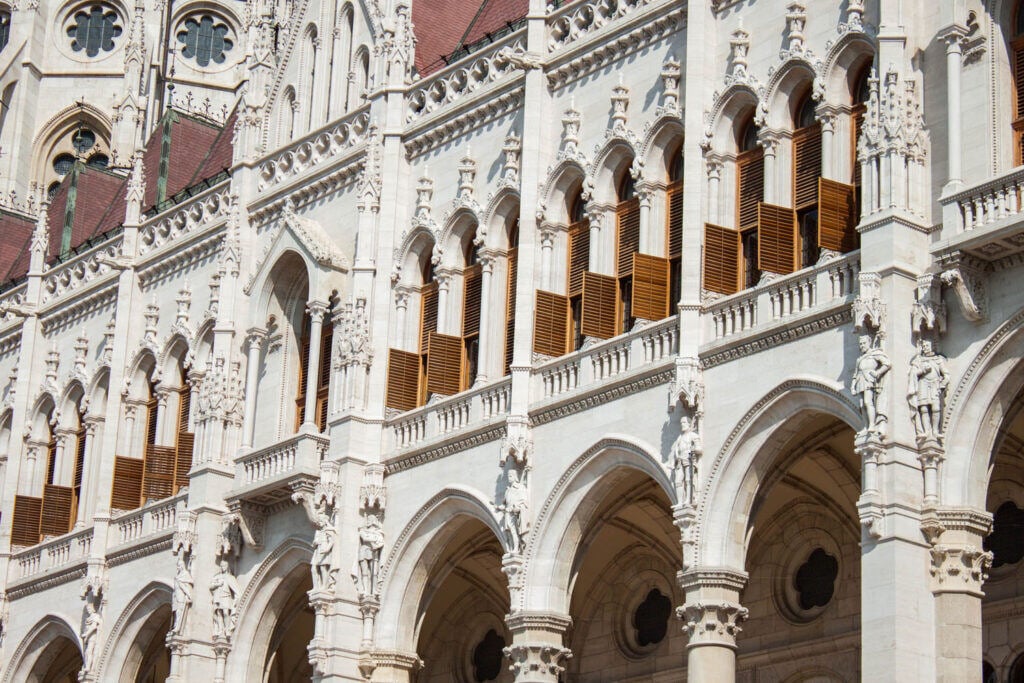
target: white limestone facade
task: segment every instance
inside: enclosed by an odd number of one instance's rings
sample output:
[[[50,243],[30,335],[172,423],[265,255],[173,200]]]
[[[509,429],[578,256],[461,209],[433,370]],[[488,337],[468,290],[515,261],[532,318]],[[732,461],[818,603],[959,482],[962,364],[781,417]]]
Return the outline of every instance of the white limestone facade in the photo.
[[[0,681],[371,681],[377,683],[663,681],[1024,681],[1024,296],[1024,8],[1009,0],[751,0],[590,0],[481,3],[502,26],[425,70],[421,52],[455,7],[423,0],[90,1],[23,0],[0,7],[0,219],[26,235],[0,249],[12,264],[0,292]]]

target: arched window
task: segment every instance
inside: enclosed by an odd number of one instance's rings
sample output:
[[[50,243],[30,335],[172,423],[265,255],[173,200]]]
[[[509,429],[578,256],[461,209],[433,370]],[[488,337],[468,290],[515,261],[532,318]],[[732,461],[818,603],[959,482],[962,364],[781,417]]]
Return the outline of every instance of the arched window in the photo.
[[[681,295],[681,262],[683,223],[683,158],[681,146],[671,151],[667,165],[668,169],[669,182],[666,193],[667,252],[670,264],[669,315],[673,306],[679,302]]]
[[[821,126],[815,117],[815,105],[809,89],[798,102],[794,112],[793,155],[793,209],[795,210],[800,244],[800,265],[805,268],[817,262],[819,255],[818,222],[819,179],[822,173]]]
[[[446,344],[444,349],[439,348],[437,339],[439,304],[439,290],[431,257],[431,244],[424,240],[419,245],[416,276],[420,282],[408,284],[408,293],[416,296],[419,304],[415,339],[412,343],[414,350],[395,348],[389,349],[385,405],[404,412],[425,404],[430,387],[437,388],[436,383],[449,377],[443,372],[445,366],[443,352],[449,352],[451,344]],[[412,296],[402,298],[405,308],[399,312],[399,323],[404,326],[409,318],[414,318],[409,313]],[[435,339],[435,375],[433,383],[428,376],[431,338]],[[403,334],[399,333],[399,344],[407,344]],[[455,345],[456,350],[461,356],[461,345]]]
[[[281,114],[282,118],[282,129],[283,137],[282,142],[286,143],[294,140],[296,133],[296,126],[297,104],[295,90],[289,87],[284,94]]]
[[[328,412],[329,386],[331,366],[331,350],[333,346],[333,325],[330,309],[322,317],[319,345],[320,351],[314,380],[315,384],[310,384],[312,329],[312,321],[308,311],[303,316],[299,340],[300,357],[297,372],[296,415],[295,426],[296,432],[305,421],[306,399],[309,391],[315,391],[315,415],[312,421],[321,432],[326,431]]]
[[[1018,165],[1024,163],[1024,3],[1018,2],[1015,10],[1013,35],[1010,46],[1014,86],[1014,110],[1012,126],[1014,137],[1014,162]]]
[[[516,305],[516,295],[518,264],[519,218],[517,213],[514,218],[509,221],[508,238],[509,247],[507,257],[507,292],[504,349],[504,375],[510,375],[514,349],[514,336]]]
[[[861,181],[861,166],[857,158],[857,145],[863,125],[867,107],[867,103],[870,98],[870,85],[871,63],[869,62],[862,67],[853,84],[851,100],[853,104],[851,112],[852,120],[851,133],[852,183],[856,189],[857,195],[857,203],[859,207]]]
[[[481,320],[484,314],[483,310],[482,289],[483,274],[482,265],[478,260],[476,246],[476,230],[464,236],[463,243],[463,302],[462,317],[463,371],[460,378],[460,390],[468,388],[473,385],[479,373]]]
[[[313,130],[316,121],[314,109],[314,105],[316,86],[316,70],[318,51],[318,37],[315,27],[310,26],[306,38],[306,48],[304,58],[304,72],[303,102],[307,112],[305,127],[306,132]]]
[[[584,339],[582,323],[582,299],[585,275],[589,270],[591,244],[590,243],[590,222],[586,213],[581,187],[571,196],[568,213],[572,221],[568,229],[568,270],[567,289],[572,323],[571,330],[572,336],[571,341],[573,349],[581,349]],[[562,350],[551,355],[561,355],[567,352],[562,343]]]
[[[10,38],[11,22],[12,15],[10,11],[6,10],[0,10],[0,52],[7,46]]]
[[[760,279],[758,244],[758,221],[759,205],[764,201],[764,158],[763,149],[758,143],[758,128],[751,114],[749,118],[740,128],[737,140],[739,151],[736,162],[738,194],[736,223],[742,247],[742,269],[740,278],[745,288],[754,287]]]
[[[616,273],[618,280],[618,312],[612,311],[612,324],[603,331],[612,333],[605,338],[630,330],[634,323],[632,302],[633,298],[633,280],[634,256],[639,252],[640,238],[640,203],[635,191],[635,183],[628,166],[623,166],[617,189],[616,225],[617,233]]]

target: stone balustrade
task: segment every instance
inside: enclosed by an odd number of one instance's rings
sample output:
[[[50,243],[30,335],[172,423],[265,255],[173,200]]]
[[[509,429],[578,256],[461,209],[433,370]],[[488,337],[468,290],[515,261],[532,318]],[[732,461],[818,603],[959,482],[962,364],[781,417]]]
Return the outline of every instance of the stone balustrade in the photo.
[[[400,450],[409,448],[434,437],[460,431],[488,420],[503,418],[508,411],[511,388],[511,378],[507,377],[495,383],[487,384],[453,396],[441,398],[414,410],[402,414],[389,422],[391,439],[390,450]]]
[[[180,493],[173,497],[150,502],[140,508],[122,513],[113,518],[112,522],[115,532],[112,536],[113,542],[112,548],[137,542],[146,539],[151,539],[160,535],[173,533],[178,506],[185,503],[188,494]]]
[[[950,239],[961,233],[992,227],[1016,220],[1024,210],[1024,196],[1024,165],[1001,175],[985,180],[943,197],[940,200],[943,210],[943,238]]]

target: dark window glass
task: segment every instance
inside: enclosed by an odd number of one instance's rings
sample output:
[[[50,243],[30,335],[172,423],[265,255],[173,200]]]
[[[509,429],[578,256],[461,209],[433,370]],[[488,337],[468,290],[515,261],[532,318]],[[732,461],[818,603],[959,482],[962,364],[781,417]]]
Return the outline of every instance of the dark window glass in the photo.
[[[801,609],[806,610],[825,606],[831,599],[834,593],[835,581],[838,575],[838,563],[836,559],[820,548],[813,551],[805,562],[797,571],[794,584],[798,593],[799,605]]]
[[[1024,683],[1024,655],[1020,655],[1016,659],[1011,667],[1009,676],[1007,680],[1010,683]]]
[[[637,641],[640,646],[645,646],[659,643],[666,637],[669,618],[671,614],[671,600],[657,589],[652,589],[647,595],[644,601],[637,607],[633,617],[633,625],[636,630]]]
[[[739,151],[743,152],[755,149],[757,145],[758,129],[752,118],[742,129],[740,136],[738,137]]]
[[[625,201],[633,198],[635,191],[635,186],[633,178],[628,169],[624,173],[618,189],[618,197],[619,201]]]
[[[0,11],[0,51],[8,44],[10,36],[11,20],[11,16],[10,12]]]
[[[95,145],[96,141],[95,135],[91,130],[82,128],[76,131],[72,139],[72,145],[78,154],[84,154],[90,150]]]
[[[90,9],[76,12],[72,23],[67,30],[67,35],[72,39],[71,46],[74,51],[84,51],[88,57],[96,57],[100,51],[111,52],[114,48],[114,39],[121,34],[122,30],[117,14],[112,10],[100,5],[93,5]]]
[[[63,176],[70,172],[75,162],[75,157],[70,154],[65,153],[57,156],[53,162],[53,169],[58,175]]]
[[[756,286],[760,279],[761,273],[758,267],[758,234],[756,228],[742,233],[741,237],[743,254],[744,272],[744,288],[750,288]]]
[[[205,67],[211,63],[220,64],[225,61],[225,53],[231,50],[233,46],[232,40],[228,37],[229,29],[226,24],[209,15],[205,15],[198,18],[189,18],[184,22],[183,29],[177,35],[178,42],[182,44],[181,53],[182,58],[194,60],[199,66]]]
[[[803,267],[808,267],[816,264],[820,255],[820,250],[818,242],[818,213],[816,208],[801,212],[798,217],[799,230],[801,242],[801,262]]]
[[[498,635],[495,630],[491,628],[474,650],[473,655],[474,680],[479,683],[496,680],[501,672],[502,663],[505,644],[504,638]]]
[[[106,155],[99,153],[93,155],[87,160],[86,165],[91,168],[100,169],[106,169],[109,164],[109,159]]]
[[[988,661],[983,661],[982,672],[982,683],[998,683],[997,675],[993,666]]]
[[[60,181],[53,181],[47,189],[47,196],[49,200],[53,199],[59,189],[60,185]]]
[[[1015,35],[1016,36],[1024,35],[1024,3],[1018,2],[1016,10]]]
[[[809,93],[803,99],[796,113],[795,120],[795,128],[803,128],[816,124],[815,113],[815,104]]]
[[[984,541],[983,546],[986,551],[992,551],[994,556],[991,567],[996,568],[1005,564],[1015,564],[1024,558],[1024,510],[1019,509],[1012,501],[1006,501],[994,513],[992,533]]]

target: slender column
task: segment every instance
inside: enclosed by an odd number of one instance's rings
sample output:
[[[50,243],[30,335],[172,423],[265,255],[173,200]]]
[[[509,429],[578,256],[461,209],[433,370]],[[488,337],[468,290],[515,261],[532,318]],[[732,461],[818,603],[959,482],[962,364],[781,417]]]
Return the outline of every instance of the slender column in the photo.
[[[135,448],[136,426],[135,426],[138,409],[138,403],[126,398],[123,404],[125,430],[123,443],[124,453],[127,457],[139,457],[136,452]]]
[[[723,683],[736,680],[736,638],[741,630],[740,623],[748,617],[748,610],[739,604],[739,594],[746,582],[748,576],[743,572],[727,568],[698,568],[689,570],[680,576],[680,583],[686,594],[686,603],[677,610],[677,614],[684,622],[689,638],[687,649],[688,683]]]
[[[551,612],[524,612],[520,611],[506,617],[506,621],[512,634],[513,640],[511,646],[505,648],[504,654],[510,661],[515,683],[558,683],[567,661],[572,656],[571,651],[563,646],[563,635],[572,622],[568,616]]]
[[[52,483],[60,485],[66,485],[70,483],[73,470],[72,458],[66,458],[68,438],[73,433],[65,429],[56,430],[55,437],[54,480]]]
[[[816,111],[816,118],[821,126],[821,169],[822,177],[838,179],[834,165],[835,152],[834,143],[837,116],[835,109],[829,105],[820,105]]]
[[[555,232],[554,227],[545,222],[541,224],[540,232],[541,254],[541,288],[546,291],[551,291],[552,273],[552,259],[554,246]]]
[[[321,350],[321,343],[323,320],[328,308],[328,304],[318,301],[309,301],[307,305],[307,311],[310,317],[310,346],[308,356],[308,370],[306,374],[305,401],[305,417],[303,426],[310,425],[317,431],[316,414],[317,388]]]
[[[103,422],[103,416],[88,416],[84,419],[85,437],[83,479],[81,485],[82,491],[78,503],[77,519],[76,526],[83,526],[95,508],[95,491],[97,483],[97,475],[98,469],[95,465],[96,455],[94,447],[97,429]]]
[[[409,288],[404,285],[397,285],[394,291],[396,310],[396,319],[395,346],[399,348],[405,348],[405,336],[407,327],[408,307],[410,292]]]
[[[639,200],[639,252],[643,254],[651,254],[652,235],[650,234],[651,228],[651,215],[652,197],[655,189],[648,183],[643,183],[637,185],[636,193]]]
[[[172,389],[163,385],[159,385],[156,389],[157,409],[157,419],[156,423],[157,445],[163,445],[167,443],[166,433],[167,425],[167,406],[169,397]]]
[[[435,274],[435,279],[438,284],[438,297],[437,328],[438,332],[444,334],[451,334],[451,329],[449,323],[450,317],[448,307],[448,302],[452,276],[452,272],[448,269],[443,270],[438,270]]]
[[[777,180],[777,154],[779,142],[779,135],[774,131],[763,129],[758,134],[758,143],[763,147],[764,161],[764,201],[770,203],[779,203],[780,199],[776,196]]]
[[[493,338],[490,311],[495,310],[502,310],[501,306],[491,307],[491,292],[494,266],[497,254],[488,251],[481,254],[479,260],[481,264],[481,298],[482,306],[479,317],[478,350],[477,374],[476,381],[485,381],[489,373],[492,354],[492,346],[498,341]]]
[[[716,225],[721,223],[721,219],[719,213],[719,189],[723,164],[722,159],[717,155],[713,156],[709,155],[706,161],[707,182],[708,192],[708,221]]]
[[[601,222],[603,213],[601,209],[592,205],[588,205],[587,210],[589,221],[589,253],[588,270],[592,272],[600,272],[601,254]]]
[[[966,28],[958,25],[952,25],[940,36],[946,45],[947,97],[947,124],[946,129],[948,161],[948,175],[947,186],[961,186],[963,179],[962,166],[962,122],[961,99],[962,44],[966,34]]]
[[[991,526],[991,515],[984,511],[971,508],[940,508],[924,516],[921,527],[932,541],[931,560],[932,591],[935,597],[936,651],[936,681],[941,683],[978,680],[982,669],[983,646],[982,639],[982,585],[987,577],[986,571],[991,565],[992,553],[983,551],[983,541]]]
[[[256,398],[260,355],[267,332],[264,328],[253,327],[247,330],[247,359],[244,409],[243,448],[251,448],[253,444],[255,421]]]

